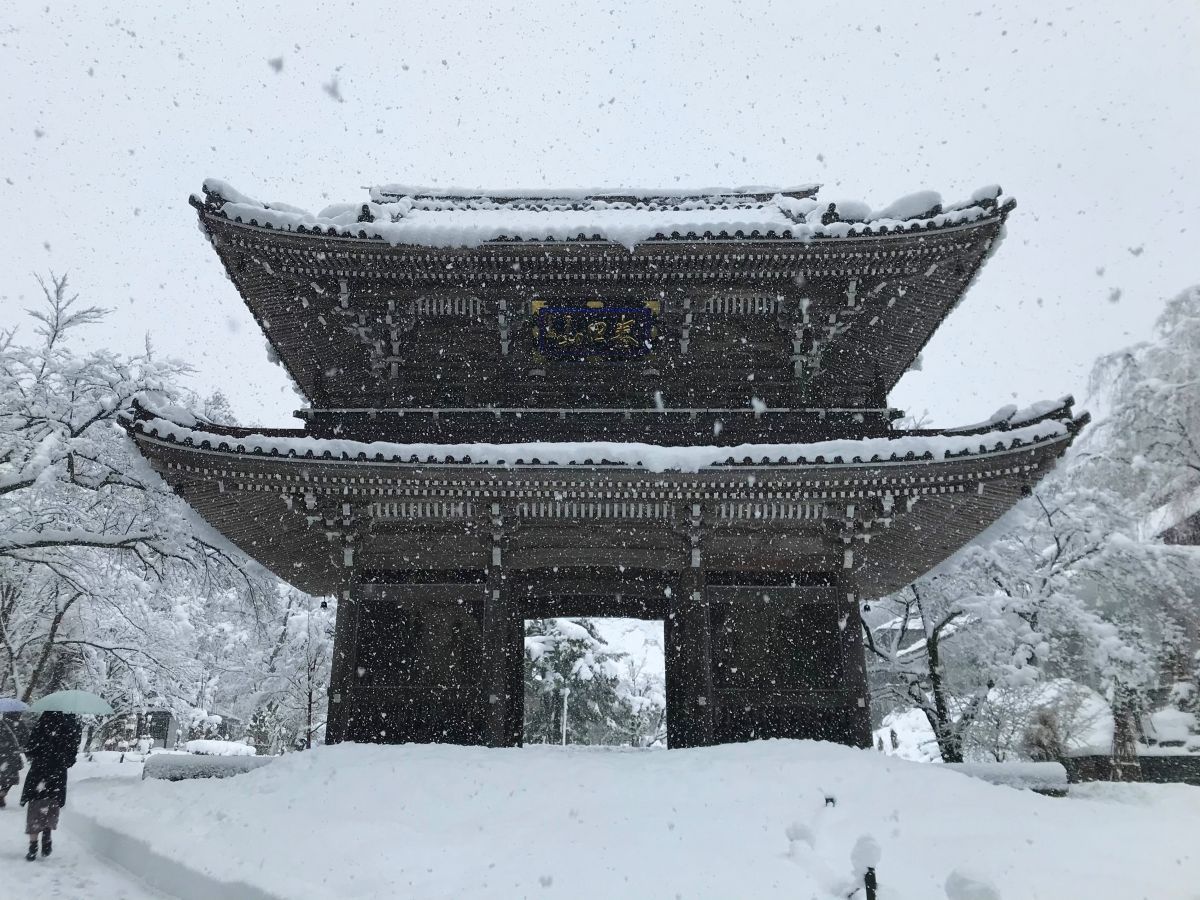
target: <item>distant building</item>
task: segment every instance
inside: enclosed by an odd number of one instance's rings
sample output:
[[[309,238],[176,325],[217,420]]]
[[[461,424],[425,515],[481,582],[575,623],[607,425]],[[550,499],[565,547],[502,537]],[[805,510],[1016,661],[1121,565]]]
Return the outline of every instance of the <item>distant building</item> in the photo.
[[[165,710],[154,710],[145,714],[142,727],[142,735],[151,739],[153,747],[173,749],[180,737],[178,723],[172,712]]]
[[[1148,515],[1140,524],[1140,533],[1146,539],[1160,538],[1164,543],[1178,545],[1200,545],[1200,483],[1188,490],[1184,491]]]

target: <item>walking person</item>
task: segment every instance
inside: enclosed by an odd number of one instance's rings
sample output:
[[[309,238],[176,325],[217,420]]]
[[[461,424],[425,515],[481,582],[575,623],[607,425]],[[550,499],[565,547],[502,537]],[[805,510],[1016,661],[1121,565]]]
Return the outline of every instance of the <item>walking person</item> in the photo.
[[[6,807],[6,796],[9,790],[20,781],[20,772],[23,767],[23,760],[21,756],[21,743],[15,727],[8,717],[0,717],[0,808]]]
[[[49,856],[52,850],[51,833],[58,826],[59,813],[66,801],[67,769],[74,765],[82,733],[82,727],[77,716],[54,711],[42,713],[30,736],[25,752],[31,763],[21,795],[21,804],[27,806],[26,832],[30,840],[26,860],[36,860],[38,849],[38,835],[41,834],[41,851],[43,856]]]

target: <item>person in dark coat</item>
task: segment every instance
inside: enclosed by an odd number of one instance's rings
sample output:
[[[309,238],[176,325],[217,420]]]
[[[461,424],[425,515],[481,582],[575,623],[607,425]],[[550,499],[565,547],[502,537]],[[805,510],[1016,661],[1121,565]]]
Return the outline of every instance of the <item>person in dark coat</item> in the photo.
[[[37,840],[40,832],[42,856],[51,854],[51,832],[58,825],[59,812],[66,802],[67,770],[74,765],[83,729],[76,715],[50,711],[42,713],[30,736],[25,750],[31,764],[21,794],[21,805],[27,805],[26,833],[30,837],[26,860],[36,860],[38,847]]]
[[[0,717],[0,808],[4,808],[6,804],[6,796],[8,791],[19,782],[23,761],[21,755],[21,742],[17,730],[7,716]]]

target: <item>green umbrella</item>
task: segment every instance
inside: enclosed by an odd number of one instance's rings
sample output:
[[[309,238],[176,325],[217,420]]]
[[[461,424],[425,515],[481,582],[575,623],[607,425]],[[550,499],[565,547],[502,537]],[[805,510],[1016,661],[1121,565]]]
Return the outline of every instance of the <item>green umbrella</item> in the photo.
[[[46,695],[29,706],[29,712],[40,712],[55,711],[72,714],[112,715],[114,711],[111,706],[101,697],[93,693],[80,690],[65,690]]]

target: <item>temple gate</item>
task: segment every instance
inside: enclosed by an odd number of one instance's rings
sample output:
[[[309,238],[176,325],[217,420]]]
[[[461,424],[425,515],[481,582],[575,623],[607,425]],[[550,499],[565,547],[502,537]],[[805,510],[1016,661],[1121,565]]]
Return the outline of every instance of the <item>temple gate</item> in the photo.
[[[296,587],[339,597],[327,740],[520,745],[522,734],[523,619],[557,616],[634,616],[664,620],[669,745],[685,747],[765,737],[818,738],[866,747],[871,739],[858,605],[913,581],[996,520],[1046,472],[1082,425],[1065,399],[961,429],[901,430],[886,398],[991,253],[1013,203],[994,188],[954,207],[922,194],[873,215],[818,202],[816,189],[598,194],[442,194],[395,186],[373,189],[369,203],[329,208],[318,216],[259,203],[216,181],[193,201],[206,235],[286,370],[309,401],[299,429],[236,429],[141,405],[125,423],[141,450],[174,489],[240,548]]]

